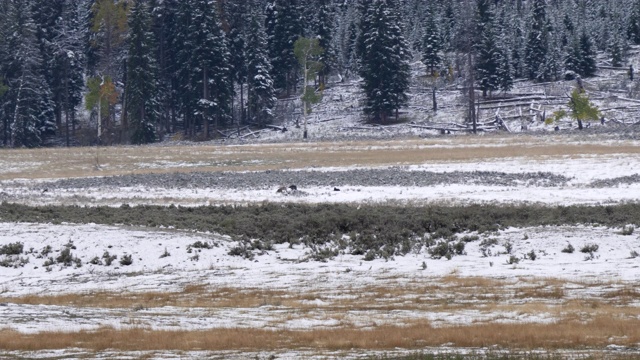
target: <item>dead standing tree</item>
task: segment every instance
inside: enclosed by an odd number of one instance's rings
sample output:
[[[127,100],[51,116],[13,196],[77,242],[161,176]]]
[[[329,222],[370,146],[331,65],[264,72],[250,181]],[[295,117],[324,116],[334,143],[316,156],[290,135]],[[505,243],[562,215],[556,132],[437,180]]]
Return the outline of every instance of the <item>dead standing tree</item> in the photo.
[[[475,1],[470,0],[466,0],[461,4],[460,9],[462,22],[458,36],[459,41],[458,46],[466,55],[466,66],[464,71],[465,79],[465,94],[468,104],[467,117],[466,122],[472,126],[473,134],[477,133],[477,118],[475,88],[475,62],[474,45],[476,38],[470,34],[475,34],[476,22]]]

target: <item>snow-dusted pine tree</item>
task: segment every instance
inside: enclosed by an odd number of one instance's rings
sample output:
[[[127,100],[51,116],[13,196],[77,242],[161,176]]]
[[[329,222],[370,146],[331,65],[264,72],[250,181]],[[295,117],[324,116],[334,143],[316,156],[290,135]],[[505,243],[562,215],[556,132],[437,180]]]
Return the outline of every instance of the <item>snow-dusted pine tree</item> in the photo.
[[[546,11],[546,0],[534,0],[533,5],[531,23],[527,40],[527,45],[525,51],[525,62],[529,79],[544,80],[545,76],[542,68],[547,60],[549,30],[549,26]]]
[[[294,88],[297,82],[298,64],[293,51],[294,44],[298,37],[304,34],[299,6],[297,0],[276,0],[267,7],[266,29],[268,38],[269,50],[273,72],[274,84],[276,88],[285,90],[289,95]]]
[[[151,30],[153,34],[155,52],[154,57],[157,68],[157,89],[159,105],[156,131],[160,137],[165,133],[174,132],[176,125],[179,111],[178,106],[177,86],[178,82],[175,81],[176,71],[179,67],[177,61],[178,50],[181,47],[174,47],[174,42],[178,27],[177,20],[179,4],[179,0],[148,0],[151,17]]]
[[[57,88],[52,88],[53,92],[62,94],[57,101],[61,101],[61,109],[65,124],[58,127],[60,131],[66,137],[66,145],[70,147],[70,137],[75,134],[76,118],[76,108],[81,104],[84,90],[84,74],[86,62],[84,51],[84,40],[87,35],[87,30],[84,24],[84,20],[86,7],[83,0],[71,0],[64,2],[64,7],[56,28],[56,36],[52,39],[55,46],[55,60],[59,83]]]
[[[640,44],[640,0],[635,0],[631,10],[631,14],[628,21],[627,30],[627,36],[630,41],[635,44]]]
[[[364,110],[374,121],[385,123],[395,113],[396,121],[398,117],[398,110],[406,104],[408,100],[407,94],[410,76],[409,59],[409,47],[403,36],[395,1],[389,0],[374,0],[361,3],[364,11],[361,21],[361,32],[359,40],[359,49],[361,65],[360,73],[363,79],[363,88],[367,98],[365,104]]]
[[[126,111],[128,112],[130,139],[133,144],[140,144],[154,142],[156,135],[155,127],[157,122],[159,105],[157,89],[157,66],[154,51],[153,34],[151,30],[151,23],[149,9],[143,1],[136,1],[133,6],[129,18],[129,47],[127,63],[127,88],[126,93],[128,97],[126,104]]]
[[[334,22],[335,12],[331,0],[320,0],[316,18],[314,20],[314,34],[318,39],[320,47],[324,49],[324,51],[319,60],[323,65],[322,69],[318,73],[318,80],[319,86],[324,88],[329,74],[334,70],[336,63],[336,56],[333,44],[334,28]]]
[[[190,51],[189,66],[189,78],[193,95],[198,95],[194,113],[203,127],[205,139],[210,137],[210,125],[213,121],[214,130],[223,125],[231,118],[231,104],[233,93],[233,86],[229,61],[230,56],[227,46],[226,39],[218,21],[216,10],[216,2],[212,0],[192,0],[192,17],[188,33],[192,41],[192,47],[186,50]]]
[[[7,80],[9,87],[7,107],[5,115],[9,117],[10,127],[10,145],[14,147],[36,147],[42,145],[42,134],[55,131],[54,109],[50,87],[43,75],[45,71],[44,61],[38,44],[36,27],[31,14],[31,2],[27,0],[17,0],[10,3],[9,7],[10,31],[7,41],[10,51],[7,61]]]
[[[443,57],[442,53],[443,47],[442,38],[438,26],[436,22],[434,10],[430,9],[425,20],[421,49],[422,55],[421,59],[427,68],[428,75],[432,76],[436,76],[437,70],[441,68],[443,64]]]
[[[192,1],[181,1],[177,0],[177,7],[174,31],[172,33],[169,41],[170,47],[175,54],[175,62],[171,79],[178,105],[178,111],[179,115],[182,119],[184,132],[185,136],[195,136],[196,132],[196,126],[195,119],[196,107],[200,92],[191,81],[191,75],[192,68],[190,62],[192,54],[192,49],[195,47],[194,40],[190,33],[193,20],[194,19]]]
[[[226,8],[224,12],[226,19],[223,19],[223,24],[226,24],[226,32],[229,46],[232,77],[234,84],[239,87],[239,91],[234,92],[234,100],[239,94],[239,110],[238,115],[232,114],[234,120],[238,126],[247,121],[246,116],[247,112],[246,109],[245,86],[247,83],[247,67],[248,62],[247,57],[248,45],[247,40],[251,19],[251,8],[257,6],[249,1],[227,1],[224,3]]]
[[[582,32],[579,39],[581,55],[580,68],[582,77],[589,77],[594,75],[597,69],[596,62],[596,54],[593,43],[590,36],[586,32]]]
[[[246,55],[247,67],[248,105],[248,112],[250,121],[261,126],[271,123],[273,118],[273,110],[277,101],[271,75],[271,65],[268,56],[268,51],[266,47],[266,34],[262,24],[263,21],[260,15],[253,13],[249,27],[249,34],[247,40],[248,45]]]

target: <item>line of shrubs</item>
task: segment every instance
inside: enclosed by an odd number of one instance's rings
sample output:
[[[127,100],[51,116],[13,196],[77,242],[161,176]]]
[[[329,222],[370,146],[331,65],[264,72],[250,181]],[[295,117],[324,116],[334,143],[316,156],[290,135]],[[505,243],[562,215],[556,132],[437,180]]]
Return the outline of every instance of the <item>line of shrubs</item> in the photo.
[[[464,250],[462,242],[451,243],[457,235],[466,232],[482,233],[503,228],[554,225],[591,224],[620,227],[637,221],[640,217],[640,204],[624,204],[612,206],[567,206],[553,207],[520,205],[414,206],[330,204],[315,204],[269,203],[245,206],[208,206],[198,207],[154,206],[90,207],[68,206],[45,206],[33,207],[5,202],[0,205],[0,221],[17,222],[29,222],[121,224],[136,226],[158,227],[163,226],[186,230],[207,231],[231,236],[239,241],[239,250],[268,248],[273,244],[289,243],[293,244],[302,243],[326,253],[328,244],[369,258],[405,255],[417,245],[435,246],[432,255],[446,257],[450,254],[461,254]],[[440,238],[447,242],[434,242]]]

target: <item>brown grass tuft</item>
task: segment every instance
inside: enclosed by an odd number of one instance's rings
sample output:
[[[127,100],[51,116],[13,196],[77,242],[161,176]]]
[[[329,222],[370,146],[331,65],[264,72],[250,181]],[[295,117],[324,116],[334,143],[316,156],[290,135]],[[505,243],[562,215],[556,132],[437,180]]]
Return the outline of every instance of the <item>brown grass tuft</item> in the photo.
[[[610,344],[632,346],[640,342],[640,320],[617,319],[609,317],[599,317],[588,323],[569,321],[552,324],[483,324],[438,328],[432,328],[428,322],[415,323],[407,327],[393,326],[382,326],[369,329],[346,328],[330,329],[314,329],[305,331],[250,329],[217,329],[202,331],[157,331],[141,328],[121,330],[103,328],[96,331],[64,332],[51,332],[35,334],[23,334],[13,331],[0,331],[0,349],[29,351],[78,347],[97,351],[111,349],[126,351],[147,350],[263,350],[306,348],[337,350],[344,349],[376,349],[381,350],[398,348],[415,349],[449,343],[461,347],[477,347],[498,346],[510,349],[558,349],[603,348]]]

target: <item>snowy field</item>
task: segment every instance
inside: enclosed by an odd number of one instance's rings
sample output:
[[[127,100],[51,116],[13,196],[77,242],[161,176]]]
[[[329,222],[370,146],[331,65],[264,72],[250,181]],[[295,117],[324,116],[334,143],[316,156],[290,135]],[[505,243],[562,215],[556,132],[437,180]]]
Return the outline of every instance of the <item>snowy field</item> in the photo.
[[[623,235],[625,229],[577,224],[551,227],[510,228],[479,236],[478,240],[467,244],[464,255],[435,260],[423,249],[401,257],[364,261],[362,256],[342,254],[325,262],[310,260],[310,250],[301,244],[278,244],[250,259],[228,255],[236,243],[226,236],[173,229],[83,224],[20,223],[2,222],[0,226],[0,248],[20,241],[25,249],[11,260],[23,266],[0,267],[0,328],[25,334],[140,328],[152,330],[189,331],[225,329],[307,330],[341,328],[367,330],[387,325],[424,323],[434,328],[488,324],[552,324],[577,317],[588,322],[606,313],[626,321],[640,321],[640,264],[638,231]],[[296,165],[295,154],[285,172],[351,172],[355,169],[393,169],[400,178],[425,171],[437,174],[472,174],[476,172],[495,172],[503,175],[541,173],[563,177],[566,181],[544,185],[523,181],[503,185],[457,181],[426,186],[398,186],[393,183],[377,186],[338,184],[340,192],[325,184],[301,187],[296,191],[276,192],[277,187],[242,185],[233,187],[111,186],[103,185],[98,176],[94,186],[73,187],[56,185],[56,177],[33,179],[27,166],[5,160],[4,171],[18,174],[0,182],[2,200],[31,205],[162,205],[179,204],[188,206],[274,202],[422,205],[472,204],[611,205],[637,202],[640,195],[638,140],[608,140],[608,150],[568,155],[559,151],[547,154],[503,156],[499,140],[465,137],[432,143],[421,152],[446,152],[460,147],[496,149],[495,154],[448,160],[405,160],[395,166],[370,160],[310,167]],[[381,350],[349,349],[296,349],[265,351],[231,349],[199,352],[91,350],[78,349],[6,352],[1,356],[54,358],[115,357],[180,358],[184,357],[239,358],[276,356],[280,358],[335,358],[382,354]],[[580,351],[614,354],[638,354],[640,347],[612,335],[606,345]],[[421,350],[483,352],[488,348],[425,347]],[[68,265],[49,261],[67,248],[75,259]],[[522,142],[517,146],[539,148],[546,140],[510,139],[504,143]],[[381,150],[403,152],[410,148],[401,141],[381,145]],[[226,156],[233,157],[247,149],[240,145],[226,148]],[[106,304],[98,298],[125,296],[116,304]],[[161,304],[152,298],[165,294],[174,300]],[[379,150],[366,145],[354,157]],[[188,171],[206,171],[211,164],[195,165]],[[63,297],[75,295],[89,299],[87,304]],[[582,252],[581,247],[598,244],[597,252]],[[388,349],[384,354],[404,354],[409,349]],[[262,173],[250,164],[237,171]],[[340,155],[340,144],[334,148],[317,150]],[[104,263],[106,253],[117,256],[109,266]],[[580,146],[601,145],[588,140],[579,140]],[[211,244],[210,248],[193,248],[196,242]],[[570,244],[577,249],[572,254],[561,251]],[[119,263],[128,254],[132,259],[130,266]],[[171,168],[181,168],[179,161],[167,160]],[[101,171],[109,172],[109,162],[104,162]],[[0,255],[0,260],[7,260],[11,255]],[[640,226],[640,221],[625,228]]]

